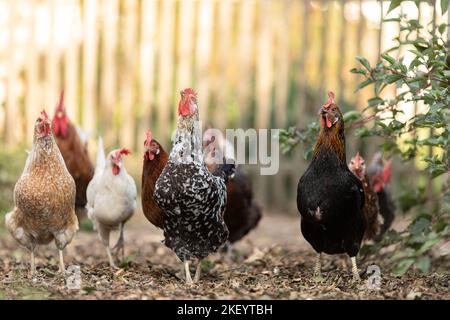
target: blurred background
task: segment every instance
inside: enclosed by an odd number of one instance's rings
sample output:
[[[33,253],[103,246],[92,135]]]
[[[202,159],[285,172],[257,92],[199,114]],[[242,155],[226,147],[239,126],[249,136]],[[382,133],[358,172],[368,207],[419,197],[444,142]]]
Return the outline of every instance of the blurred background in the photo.
[[[147,128],[152,130],[153,136],[170,149],[170,136],[176,125],[176,106],[181,88],[191,87],[198,90],[202,122],[218,128],[286,128],[293,125],[303,127],[316,119],[317,110],[326,99],[326,91],[332,89],[336,94],[338,103],[344,111],[365,109],[367,99],[372,96],[370,89],[354,92],[361,79],[348,71],[357,64],[354,56],[363,55],[374,64],[380,52],[392,46],[392,40],[399,32],[398,23],[383,23],[390,1],[362,0],[259,0],[185,0],[110,0],[106,1],[84,0],[27,0],[12,1],[0,0],[0,212],[11,210],[13,187],[23,168],[27,149],[31,145],[33,125],[43,107],[52,116],[61,90],[65,91],[66,108],[71,119],[90,136],[90,152],[93,156],[98,135],[103,135],[108,151],[118,145],[133,148],[134,156],[126,161],[130,171],[139,182],[142,163],[142,146]],[[295,212],[296,185],[306,165],[301,149],[292,154],[281,157],[280,173],[275,176],[258,176],[256,168],[248,167],[254,173],[254,184],[257,197],[265,207],[277,212]],[[412,1],[403,3],[386,18],[396,17],[401,11],[424,22],[440,23],[448,21],[448,14],[442,15],[438,4],[422,2],[419,8]],[[401,190],[403,184],[415,183],[420,166],[416,164],[405,166],[394,163],[394,189]],[[356,141],[349,133],[347,141],[348,158],[358,149],[369,159],[377,149],[377,138]],[[400,48],[391,54],[395,57],[407,49]]]

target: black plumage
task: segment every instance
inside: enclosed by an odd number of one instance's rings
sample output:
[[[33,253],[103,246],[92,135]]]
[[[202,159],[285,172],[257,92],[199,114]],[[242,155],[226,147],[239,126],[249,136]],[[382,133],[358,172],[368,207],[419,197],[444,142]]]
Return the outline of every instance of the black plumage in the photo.
[[[354,278],[358,278],[355,257],[359,250],[365,232],[366,222],[363,214],[364,194],[362,183],[348,168],[346,162],[345,146],[344,123],[342,115],[339,109],[334,103],[334,94],[329,92],[329,102],[320,109],[322,128],[319,134],[310,165],[299,181],[297,193],[297,206],[301,216],[301,230],[304,237],[319,254],[316,270],[320,274],[320,253],[335,254],[346,253],[352,258]]]
[[[305,173],[301,178],[298,185],[297,206],[301,216],[301,230],[304,237],[318,253],[336,254],[345,253],[352,257],[357,255],[365,230],[365,221],[362,211],[364,200],[364,194],[361,183],[358,178],[349,171],[345,162],[341,163],[335,152],[328,148],[322,148],[316,155]]]
[[[396,206],[392,198],[388,189],[384,188],[382,190],[376,193],[378,198],[379,212],[383,219],[382,225],[381,223],[379,234],[376,239],[377,241],[381,241],[383,236],[390,228],[392,224],[395,219],[395,214]]]

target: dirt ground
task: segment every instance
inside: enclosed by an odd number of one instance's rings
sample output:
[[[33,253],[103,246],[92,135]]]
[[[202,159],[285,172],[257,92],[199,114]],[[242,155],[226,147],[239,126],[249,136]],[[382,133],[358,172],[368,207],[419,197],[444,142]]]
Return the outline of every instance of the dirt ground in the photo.
[[[450,264],[448,260],[433,263],[433,272],[425,276],[411,271],[401,278],[390,274],[386,261],[389,254],[383,254],[375,261],[359,261],[362,279],[360,283],[352,284],[350,268],[345,265],[348,260],[338,256],[325,256],[323,264],[323,282],[314,281],[312,274],[315,254],[299,233],[299,217],[276,214],[265,215],[257,229],[235,246],[232,254],[214,254],[203,265],[203,275],[200,283],[189,286],[179,279],[181,265],[173,253],[161,243],[162,233],[145,220],[138,212],[126,227],[126,258],[119,269],[109,268],[105,251],[94,232],[81,231],[66,251],[66,266],[76,265],[80,267],[81,281],[78,289],[70,289],[66,286],[74,279],[71,274],[64,276],[58,273],[58,255],[54,245],[39,247],[36,260],[38,271],[34,277],[29,276],[29,253],[18,246],[4,229],[0,229],[0,299],[282,299],[450,299]],[[380,268],[381,281],[378,289],[368,286],[374,278],[365,271],[374,263]]]

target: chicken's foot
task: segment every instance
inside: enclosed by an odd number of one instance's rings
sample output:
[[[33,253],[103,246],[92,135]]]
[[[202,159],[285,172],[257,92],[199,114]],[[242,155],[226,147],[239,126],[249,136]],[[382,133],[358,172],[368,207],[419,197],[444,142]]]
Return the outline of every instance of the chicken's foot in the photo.
[[[184,263],[184,267],[186,276],[186,283],[189,285],[193,284],[193,280],[192,280],[189,268],[189,261],[185,261]]]
[[[353,282],[361,281],[360,280],[360,278],[356,262],[356,257],[351,257],[352,267],[353,278]]]
[[[203,261],[199,260],[197,265],[195,274],[193,282],[196,283],[200,280],[201,272],[201,266],[202,262]]]
[[[110,247],[109,246],[105,246],[109,261],[110,266],[114,268],[118,268],[117,267],[115,264],[114,260],[112,256]]]

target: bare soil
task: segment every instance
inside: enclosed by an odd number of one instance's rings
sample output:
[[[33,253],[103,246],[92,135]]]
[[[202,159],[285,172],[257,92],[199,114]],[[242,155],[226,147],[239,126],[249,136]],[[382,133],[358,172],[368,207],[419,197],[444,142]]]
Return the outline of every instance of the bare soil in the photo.
[[[313,278],[312,271],[316,255],[300,234],[298,217],[279,214],[266,214],[257,229],[236,245],[231,254],[217,253],[203,263],[203,275],[200,283],[188,286],[180,278],[181,264],[173,253],[162,244],[162,232],[147,222],[140,212],[126,226],[126,257],[119,270],[109,267],[105,251],[95,232],[80,231],[75,239],[67,249],[65,256],[66,266],[75,265],[81,268],[81,284],[79,289],[70,290],[66,285],[71,276],[58,274],[58,255],[54,245],[39,247],[36,260],[38,271],[32,278],[29,274],[29,253],[18,245],[4,229],[0,229],[0,299],[230,299],[450,299],[450,262],[448,258],[433,262],[431,274],[424,275],[412,270],[402,277],[392,275],[388,261],[389,253],[382,253],[374,261],[364,260],[359,262],[362,280],[353,284],[348,259],[340,256],[325,256],[323,263],[323,281],[319,282]],[[380,268],[381,281],[379,289],[372,289],[366,284],[374,278],[366,272],[367,267],[374,264]]]

